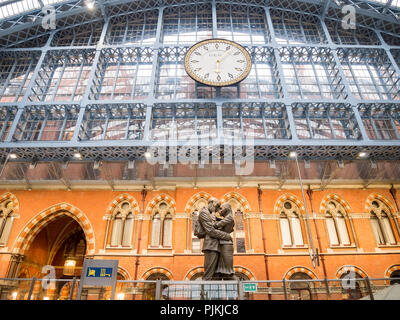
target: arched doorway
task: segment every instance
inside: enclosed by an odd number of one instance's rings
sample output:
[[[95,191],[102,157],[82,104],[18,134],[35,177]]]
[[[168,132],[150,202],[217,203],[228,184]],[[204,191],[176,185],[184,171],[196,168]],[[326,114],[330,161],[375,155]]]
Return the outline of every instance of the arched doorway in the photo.
[[[397,271],[392,272],[390,276],[390,278],[395,278],[397,279],[393,279],[390,281],[390,285],[399,284],[400,284],[400,270],[395,270]]]
[[[363,277],[359,274],[355,272],[353,272],[349,270],[342,274],[340,278],[342,280],[351,279],[345,287],[344,288],[342,284],[342,296],[343,300],[357,300],[365,296],[365,292],[366,290],[364,281],[362,281]],[[360,278],[360,281],[355,280]]]
[[[154,300],[156,296],[156,284],[154,283],[146,283],[144,287],[144,299],[147,300]],[[155,281],[159,280],[163,281],[167,281],[170,280],[164,273],[160,273],[156,272],[158,273],[153,273],[145,280]],[[168,298],[168,286],[164,285],[161,289],[162,299],[167,300]]]
[[[83,261],[87,251],[87,242],[86,235],[81,225],[78,221],[71,213],[60,211],[55,214],[37,222],[30,229],[23,239],[24,243],[19,252],[24,257],[18,265],[10,265],[9,274],[12,273],[11,277],[18,278],[24,277],[28,274],[33,277],[40,279],[45,276],[53,278],[53,275],[50,270],[54,270],[54,276],[57,280],[53,286],[43,287],[42,282],[37,280],[31,299],[56,299],[60,298],[60,294],[66,294],[65,285],[75,277],[79,277],[82,271]]]
[[[296,300],[313,300],[312,289],[312,283],[307,281],[302,282],[298,281],[300,282],[291,282],[290,285],[290,289],[291,299]],[[312,280],[312,278],[307,274],[303,272],[297,272],[290,276],[289,280]]]
[[[46,265],[54,266],[57,279],[70,279],[76,276],[80,276],[82,266],[86,250],[86,241],[84,232],[78,222],[72,218],[66,215],[62,215],[55,218],[47,224],[43,226],[32,241],[29,247],[25,252],[25,257],[21,267],[30,270],[30,274],[40,276],[42,272],[42,267]]]

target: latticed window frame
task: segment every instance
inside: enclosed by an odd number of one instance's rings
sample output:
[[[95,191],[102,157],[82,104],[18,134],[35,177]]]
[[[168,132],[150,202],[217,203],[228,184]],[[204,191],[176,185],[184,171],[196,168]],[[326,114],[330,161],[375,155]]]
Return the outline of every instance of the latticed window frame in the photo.
[[[368,135],[369,139],[376,140],[400,140],[400,106],[396,104],[359,104],[358,109],[365,128]],[[383,124],[386,127],[382,127]]]
[[[71,49],[66,51],[58,50],[52,50],[48,51],[40,69],[28,98],[32,102],[47,102],[51,101],[56,102],[78,102],[83,98],[89,78],[95,54],[95,50],[88,49],[86,50]],[[70,85],[66,87],[60,84],[70,81]],[[66,78],[65,72],[71,76]],[[77,73],[72,75],[75,71]]]
[[[80,140],[84,141],[87,140],[142,140],[144,137],[144,128],[147,109],[144,104],[124,104],[97,105],[90,105],[86,107],[79,135]],[[113,138],[112,132],[120,132],[120,138]],[[112,129],[114,127],[121,127],[117,130]]]
[[[290,133],[285,105],[278,103],[269,104],[267,103],[224,103],[222,106],[222,112],[224,127],[224,137],[235,137],[261,139],[271,139],[272,130],[270,127],[273,121],[278,121],[280,124],[279,128],[274,129],[280,133],[272,139],[290,139]],[[246,120],[260,120],[262,123],[261,129],[264,133],[257,135],[254,131],[252,136],[247,136],[252,132],[247,132],[248,126]],[[232,135],[227,127],[229,123],[236,126]]]
[[[326,99],[332,100],[345,99],[347,96],[343,82],[338,69],[331,49],[319,47],[283,47],[278,50],[284,74],[281,76],[284,80],[288,89],[288,93],[292,99],[303,99],[316,100]],[[303,65],[309,68],[303,76],[299,72]],[[311,86],[317,88],[315,91],[305,89]],[[318,66],[323,68],[324,73],[321,77],[321,70],[318,70]],[[289,74],[293,70],[293,75]],[[285,76],[285,69],[287,71]]]
[[[293,105],[293,114],[298,137],[301,139],[323,139],[346,140],[357,140],[361,139],[361,134],[353,111],[350,104],[340,104],[318,103],[313,104],[303,103],[297,103]],[[316,133],[318,129],[314,124],[320,120],[325,121],[329,132],[329,136],[322,138],[320,133],[318,138]],[[307,130],[308,138],[302,138],[299,133],[302,126],[305,126],[305,130]],[[343,132],[346,137],[338,137],[339,130]],[[337,128],[340,122],[341,127]]]
[[[75,127],[79,112],[79,105],[32,105],[34,106],[25,107],[20,118],[20,125],[15,132],[13,138],[16,141],[67,141],[71,140],[75,130]],[[53,135],[58,132],[57,137]]]

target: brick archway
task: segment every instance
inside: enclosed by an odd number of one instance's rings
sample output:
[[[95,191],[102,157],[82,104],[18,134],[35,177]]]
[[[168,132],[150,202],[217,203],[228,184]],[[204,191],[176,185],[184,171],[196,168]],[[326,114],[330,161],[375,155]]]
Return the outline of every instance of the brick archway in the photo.
[[[340,279],[342,275],[348,272],[354,272],[358,274],[363,278],[367,277],[367,274],[361,268],[354,266],[350,265],[346,265],[339,268],[336,273],[336,278],[339,279]]]
[[[121,194],[113,199],[113,200],[106,210],[106,214],[107,216],[111,216],[113,214],[114,210],[118,205],[120,203],[124,201],[125,201],[129,202],[132,208],[132,213],[134,214],[138,214],[140,211],[139,206],[135,198],[132,196],[128,194]]]
[[[386,270],[384,276],[386,278],[390,278],[392,273],[396,271],[400,270],[400,264],[396,264],[391,266],[387,269]],[[385,285],[388,281],[385,280]]]
[[[250,280],[256,280],[256,279],[252,273],[247,268],[240,266],[234,266],[234,269],[235,273],[240,273],[244,275]]]
[[[0,196],[0,203],[4,202],[2,201],[10,200],[13,204],[13,212],[14,210],[13,216],[15,217],[19,217],[19,203],[17,197],[13,194],[9,192],[6,192]]]
[[[251,212],[251,208],[246,198],[240,194],[235,192],[230,192],[226,194],[221,198],[221,202],[227,202],[231,199],[236,199],[241,205],[245,213],[247,214]]]
[[[28,249],[38,233],[48,224],[58,217],[65,215],[70,217],[78,222],[84,232],[87,244],[87,248],[86,255],[93,255],[95,252],[95,238],[93,228],[89,220],[81,210],[71,204],[65,203],[61,203],[52,206],[37,215],[28,222],[17,237],[13,247],[12,252],[16,254],[24,254],[27,249]]]
[[[299,208],[301,215],[305,216],[305,208],[303,203],[295,196],[291,194],[288,193],[281,196],[276,200],[274,208],[274,214],[278,215],[280,214],[280,210],[281,204],[287,200],[291,201],[292,202]]]
[[[173,276],[171,272],[165,268],[163,267],[153,267],[147,271],[142,275],[141,279],[145,280],[149,278],[152,274],[160,273],[165,275],[169,280],[173,280]]]
[[[202,266],[197,267],[193,268],[185,275],[184,280],[187,281],[191,280],[196,274],[200,273],[204,273],[204,267]]]
[[[165,201],[175,212],[176,208],[176,204],[173,198],[170,196],[166,194],[161,194],[159,195],[154,197],[149,203],[146,208],[145,213],[146,214],[151,215],[153,208],[161,201]]]
[[[369,214],[370,212],[370,208],[372,204],[372,202],[376,199],[382,201],[389,209],[391,214],[397,213],[396,212],[396,210],[393,204],[387,199],[383,196],[377,193],[371,193],[367,198],[365,204],[365,212]]]
[[[204,199],[208,201],[212,196],[206,192],[205,192],[202,191],[195,194],[190,198],[185,207],[185,213],[189,215],[192,213],[191,210],[194,204],[200,199]]]
[[[342,199],[339,195],[334,194],[330,194],[326,196],[325,196],[321,202],[320,207],[320,212],[321,214],[325,214],[326,213],[326,209],[329,202],[329,201],[333,200],[340,204],[344,209],[346,215],[352,212],[350,207],[346,201]]]
[[[299,272],[300,273],[304,273],[308,275],[311,279],[315,280],[319,279],[318,278],[315,273],[311,270],[305,267],[300,266],[296,266],[289,269],[286,273],[284,277],[285,280],[289,280],[292,275]]]

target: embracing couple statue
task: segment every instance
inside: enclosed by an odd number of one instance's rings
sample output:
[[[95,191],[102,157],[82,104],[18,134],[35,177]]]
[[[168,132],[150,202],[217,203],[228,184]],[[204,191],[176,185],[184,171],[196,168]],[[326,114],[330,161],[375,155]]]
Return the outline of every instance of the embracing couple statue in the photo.
[[[204,273],[203,280],[235,280],[233,265],[233,242],[230,233],[233,232],[234,220],[230,204],[226,203],[222,205],[218,199],[214,198],[210,198],[208,201],[208,206],[201,209],[199,214],[197,226],[195,228],[195,235],[199,238],[204,238],[202,250],[204,254]],[[220,217],[216,217],[218,213]]]

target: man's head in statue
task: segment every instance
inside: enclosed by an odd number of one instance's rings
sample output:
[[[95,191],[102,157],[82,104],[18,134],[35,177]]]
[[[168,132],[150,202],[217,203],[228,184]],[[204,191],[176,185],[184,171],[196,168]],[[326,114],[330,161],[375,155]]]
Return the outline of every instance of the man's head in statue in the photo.
[[[230,204],[229,203],[225,203],[221,205],[221,208],[220,215],[224,217],[229,214],[232,213],[232,209]]]
[[[220,201],[218,199],[214,198],[210,198],[208,201],[208,210],[211,212],[215,212],[220,209]]]

